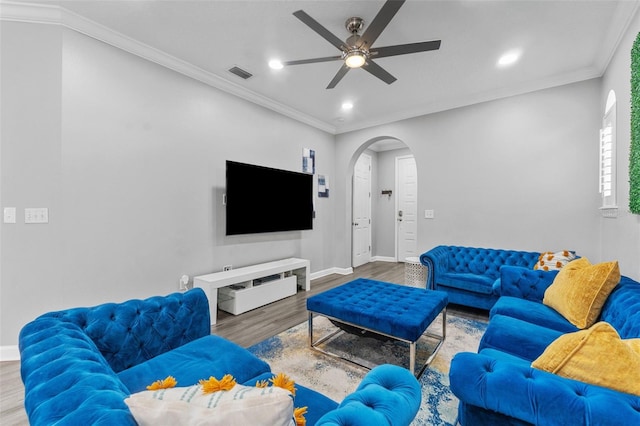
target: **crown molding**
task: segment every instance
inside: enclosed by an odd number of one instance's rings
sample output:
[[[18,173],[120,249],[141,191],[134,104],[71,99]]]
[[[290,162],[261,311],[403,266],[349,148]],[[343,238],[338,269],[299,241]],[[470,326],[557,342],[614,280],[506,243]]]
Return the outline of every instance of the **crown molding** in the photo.
[[[448,100],[431,102],[420,107],[354,123],[333,125],[275,101],[166,53],[124,35],[72,12],[60,6],[31,3],[22,3],[0,0],[0,20],[42,24],[60,25],[110,45],[240,98],[325,132],[335,135],[391,123],[397,121],[531,92],[600,77],[604,74],[618,47],[640,7],[640,1],[624,1],[619,3],[611,23],[608,35],[602,40],[600,51],[604,53],[598,57],[592,66],[575,72],[531,82],[524,86],[504,88],[488,92],[471,94]]]
[[[592,65],[572,72],[541,79],[513,87],[505,87],[487,92],[473,93],[444,101],[437,101],[426,103],[420,107],[385,115],[383,120],[377,119],[365,120],[337,126],[336,134],[341,134],[389,124],[395,122],[477,104],[511,97],[546,89],[602,77],[605,73],[618,48],[640,8],[640,1],[622,1],[618,5],[611,21],[607,35],[601,42],[599,49],[602,53],[597,57]]]
[[[222,78],[180,59],[133,39],[57,5],[47,5],[31,3],[20,3],[8,1],[0,1],[0,20],[29,23],[59,25],[90,37],[199,81],[210,86],[228,93],[328,133],[335,134],[337,129],[331,125]]]
[[[607,35],[602,41],[600,48],[600,52],[607,52],[599,56],[595,65],[596,69],[600,70],[600,74],[603,75],[608,67],[623,38],[640,8],[640,2],[636,1],[623,1],[618,4]]]
[[[498,89],[484,92],[472,93],[443,101],[437,100],[430,103],[425,103],[421,108],[415,108],[386,115],[384,121],[378,120],[364,120],[338,127],[336,134],[341,134],[375,127],[409,119],[415,118],[459,108],[468,107],[486,102],[494,101],[561,86],[601,77],[604,73],[598,69],[592,67],[539,80],[511,87],[505,87]]]

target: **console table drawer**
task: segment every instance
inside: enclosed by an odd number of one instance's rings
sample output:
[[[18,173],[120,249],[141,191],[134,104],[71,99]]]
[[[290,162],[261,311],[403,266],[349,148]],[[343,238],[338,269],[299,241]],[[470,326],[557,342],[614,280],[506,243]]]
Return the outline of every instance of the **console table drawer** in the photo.
[[[297,276],[289,276],[284,278],[269,281],[258,285],[254,282],[252,286],[248,286],[244,288],[223,287],[218,289],[218,307],[222,310],[237,315],[295,294],[297,291]]]

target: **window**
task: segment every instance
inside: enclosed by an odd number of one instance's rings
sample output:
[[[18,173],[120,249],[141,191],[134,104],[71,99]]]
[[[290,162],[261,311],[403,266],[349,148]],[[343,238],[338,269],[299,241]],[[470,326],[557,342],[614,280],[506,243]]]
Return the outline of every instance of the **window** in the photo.
[[[601,208],[604,217],[617,217],[616,192],[616,101],[615,92],[611,90],[608,96],[603,119],[603,126],[600,130],[600,155],[599,178],[599,189],[602,200]]]

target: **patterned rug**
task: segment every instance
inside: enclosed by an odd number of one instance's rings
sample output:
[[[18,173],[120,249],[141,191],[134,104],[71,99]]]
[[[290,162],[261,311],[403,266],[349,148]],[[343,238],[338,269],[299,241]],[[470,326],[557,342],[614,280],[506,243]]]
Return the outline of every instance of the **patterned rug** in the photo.
[[[305,322],[294,327],[249,348],[255,355],[269,363],[274,373],[282,372],[290,376],[295,382],[315,390],[339,402],[348,394],[354,391],[368,370],[345,361],[324,355],[308,348],[308,323]],[[450,361],[454,354],[463,351],[476,351],[480,339],[486,328],[486,323],[455,316],[449,313],[447,317],[446,339],[435,358],[420,378],[422,390],[422,402],[421,407],[412,425],[453,425],[456,419],[458,401],[449,389],[448,376]],[[385,363],[390,363],[408,367],[409,349],[406,343],[372,337],[362,337],[347,333],[342,333],[322,344],[321,348],[369,366]],[[418,341],[416,355],[416,368],[417,372],[436,346],[436,340],[425,335]],[[337,329],[330,321],[318,315],[314,320],[314,340],[326,335]],[[435,334],[442,334],[441,316],[429,327],[428,332]]]

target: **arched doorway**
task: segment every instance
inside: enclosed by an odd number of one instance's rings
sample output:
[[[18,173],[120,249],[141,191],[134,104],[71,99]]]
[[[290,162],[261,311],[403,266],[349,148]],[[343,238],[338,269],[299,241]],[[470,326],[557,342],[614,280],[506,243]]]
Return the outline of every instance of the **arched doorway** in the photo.
[[[413,153],[403,141],[392,137],[378,137],[365,142],[356,152],[353,159],[351,220],[352,240],[352,266],[356,267],[371,261],[404,261],[406,257],[416,256],[417,244],[417,169]]]

